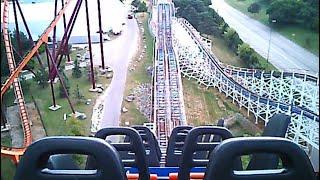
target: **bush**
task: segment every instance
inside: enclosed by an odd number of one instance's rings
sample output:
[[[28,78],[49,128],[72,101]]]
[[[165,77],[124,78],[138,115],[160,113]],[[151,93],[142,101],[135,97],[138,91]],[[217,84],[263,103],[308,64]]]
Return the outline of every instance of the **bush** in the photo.
[[[235,52],[237,52],[238,45],[242,43],[242,41],[239,37],[239,36],[235,30],[231,28],[228,27],[226,30],[225,34],[224,32],[224,37],[227,43],[228,47],[229,47]]]
[[[259,68],[259,57],[257,53],[255,52],[253,52],[250,57],[249,60],[250,65],[249,63],[248,66],[251,68]]]
[[[67,135],[74,136],[85,136],[85,129],[79,120],[74,117],[71,117],[67,119],[67,128],[68,130]]]
[[[262,9],[261,8],[259,4],[255,2],[256,3],[252,3],[248,8],[247,11],[251,13],[260,13],[258,12]]]
[[[74,68],[72,70],[72,77],[76,78],[80,78],[82,74],[82,72],[79,65],[79,61],[76,59],[74,62]]]
[[[41,68],[40,70],[36,71],[35,75],[33,79],[37,82],[40,87],[45,88],[48,84],[48,80],[49,76],[47,72],[43,69]]]
[[[76,89],[74,91],[74,96],[78,104],[84,101],[85,101],[85,97],[84,96],[79,88],[78,84],[77,83]]]
[[[250,65],[250,58],[254,51],[248,44],[244,43],[242,43],[242,44],[238,46],[238,54],[241,59],[248,65]]]

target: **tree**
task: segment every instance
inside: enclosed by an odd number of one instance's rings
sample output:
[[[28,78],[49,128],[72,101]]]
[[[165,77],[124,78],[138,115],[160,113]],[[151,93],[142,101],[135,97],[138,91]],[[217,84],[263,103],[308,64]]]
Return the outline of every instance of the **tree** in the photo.
[[[48,84],[48,78],[49,78],[48,74],[45,69],[40,68],[39,70],[35,72],[35,75],[33,79],[37,82],[40,87],[45,88]]]
[[[234,29],[229,27],[228,29],[227,27],[225,34],[224,32],[224,36],[228,46],[229,47],[235,52],[237,51],[237,49],[238,45],[242,43],[241,39],[240,39],[238,34],[237,33]]]
[[[72,76],[75,78],[80,78],[82,76],[82,72],[80,68],[78,59],[76,58],[74,62],[74,68],[72,70]]]
[[[241,59],[248,65],[250,65],[250,57],[254,51],[253,50],[247,43],[242,43],[242,44],[238,46],[238,54]]]
[[[249,59],[249,63],[251,64],[248,64],[250,68],[259,68],[259,57],[257,53],[255,52],[253,52],[250,57]]]
[[[74,91],[74,96],[76,99],[77,103],[78,103],[82,102],[85,98],[81,91],[80,90],[78,85],[77,83],[76,89]]]
[[[200,18],[200,23],[199,21],[198,29],[202,31],[200,32],[203,33],[210,35],[211,34],[218,34],[219,32],[218,25],[214,20],[212,14],[209,12],[204,12],[199,14]]]
[[[303,2],[302,1],[284,0],[278,0],[272,2],[266,12],[269,16],[269,22],[270,22],[275,19],[277,20],[277,23],[282,24],[288,24],[297,22],[299,12]]]
[[[261,9],[260,5],[256,2],[252,3],[248,8],[247,11],[253,13],[259,13],[260,9]]]

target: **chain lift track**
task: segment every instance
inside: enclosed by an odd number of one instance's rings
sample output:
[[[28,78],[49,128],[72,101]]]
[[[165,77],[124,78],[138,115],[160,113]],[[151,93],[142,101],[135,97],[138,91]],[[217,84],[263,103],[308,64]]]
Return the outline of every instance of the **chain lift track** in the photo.
[[[179,68],[178,64],[176,60],[172,45],[171,28],[171,24],[172,12],[171,4],[157,4],[158,12],[158,25],[156,43],[156,54],[154,66],[154,114],[153,121],[156,126],[156,133],[158,138],[161,151],[163,155],[162,158],[162,162],[164,162],[168,140],[172,129],[177,126],[186,124],[184,109],[183,97],[182,90],[182,85]]]
[[[6,51],[6,54],[11,75],[6,82],[2,85],[1,90],[1,99],[6,91],[8,90],[11,85],[13,85],[16,99],[18,103],[21,121],[23,129],[24,139],[24,143],[22,148],[17,148],[1,146],[1,156],[8,157],[12,159],[15,164],[19,163],[20,156],[22,156],[27,146],[31,144],[32,140],[32,136],[29,121],[28,115],[26,109],[24,98],[20,83],[18,78],[19,74],[35,54],[38,50],[41,45],[48,42],[48,36],[52,31],[57,24],[69,5],[71,0],[66,0],[63,7],[58,13],[50,24],[33,47],[27,54],[20,63],[16,69],[13,53],[12,46],[10,40],[10,36],[8,31],[9,9],[9,4],[8,0],[4,0],[3,5],[3,12],[2,31],[4,39],[4,43]]]
[[[30,145],[32,141],[32,136],[29,121],[28,114],[26,108],[23,94],[20,83],[18,77],[17,77],[13,79],[13,86],[16,100],[19,108],[19,112],[22,124],[23,132],[24,139],[23,146],[26,147]],[[10,35],[8,31],[9,9],[8,1],[5,1],[3,5],[4,5],[3,10],[3,25],[2,30],[7,59],[8,61],[9,69],[11,73],[14,71],[16,66],[13,54],[13,51],[10,38]],[[14,162],[18,162],[19,161],[19,157],[24,153],[25,149],[26,148],[14,148],[1,146],[1,155],[4,155],[11,158]]]
[[[199,33],[184,19],[179,19],[173,23],[174,29],[173,35],[174,39],[174,48],[179,61],[181,71],[184,76],[196,79],[199,84],[203,84],[207,87],[216,87],[219,91],[232,99],[234,103],[238,104],[240,108],[245,107],[249,116],[250,111],[256,118],[256,124],[260,118],[266,124],[271,116],[276,113],[285,113],[291,115],[291,123],[286,137],[297,143],[310,154],[315,150],[319,151],[319,116],[314,107],[319,107],[319,95],[318,78],[306,74],[286,72],[264,72],[257,70],[253,70],[242,68],[235,68],[223,65],[208,49],[207,41],[200,37]],[[305,106],[309,104],[313,106]]]

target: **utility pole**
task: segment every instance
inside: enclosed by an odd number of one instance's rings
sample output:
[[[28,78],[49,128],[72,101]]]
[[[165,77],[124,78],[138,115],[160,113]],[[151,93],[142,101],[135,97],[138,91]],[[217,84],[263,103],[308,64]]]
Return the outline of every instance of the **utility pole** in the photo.
[[[272,28],[271,26],[270,28],[269,41],[267,56],[267,62],[269,62],[269,60],[270,48],[271,42]],[[276,23],[276,20],[274,19],[270,22],[275,23]]]

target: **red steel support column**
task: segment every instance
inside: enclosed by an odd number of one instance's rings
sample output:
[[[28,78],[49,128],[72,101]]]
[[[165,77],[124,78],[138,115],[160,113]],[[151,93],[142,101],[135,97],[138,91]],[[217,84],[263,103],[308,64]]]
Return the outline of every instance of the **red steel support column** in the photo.
[[[87,25],[88,39],[89,49],[90,61],[91,77],[92,84],[92,88],[95,89],[94,71],[93,67],[92,52],[91,41],[90,28],[89,15],[88,8],[88,4],[87,0],[85,0],[86,14]]]
[[[48,78],[50,82],[51,92],[52,96],[53,106],[56,107],[55,93],[54,92],[53,80],[50,79],[50,77]],[[49,52],[50,54],[47,44],[45,44],[47,60],[48,70],[49,75],[51,71],[50,69]]]
[[[70,56],[69,52],[70,53],[67,45],[64,50],[67,51],[68,51],[67,57],[67,61],[70,62],[71,60]],[[66,32],[66,19],[65,14],[63,14],[63,19],[64,29]],[[61,5],[63,9],[64,6],[64,0],[61,0]],[[68,45],[68,40],[67,43]]]
[[[102,69],[105,69],[104,54],[103,45],[103,41],[102,32],[103,34],[102,28],[101,15],[100,0],[97,0],[98,8],[98,13],[99,27],[100,41],[100,45],[101,57]]]
[[[17,53],[21,56],[23,56],[21,45],[20,34],[18,22],[16,8],[16,0],[13,0],[13,4],[14,16],[15,22],[16,34],[15,34],[17,39],[18,51],[20,53]]]
[[[54,69],[57,73],[57,75],[59,79],[60,83],[62,86],[67,98],[69,104],[73,114],[75,114],[75,111],[70,99],[65,86],[64,83],[63,78],[58,71],[58,69],[51,54],[49,53],[48,53],[52,64]]]

